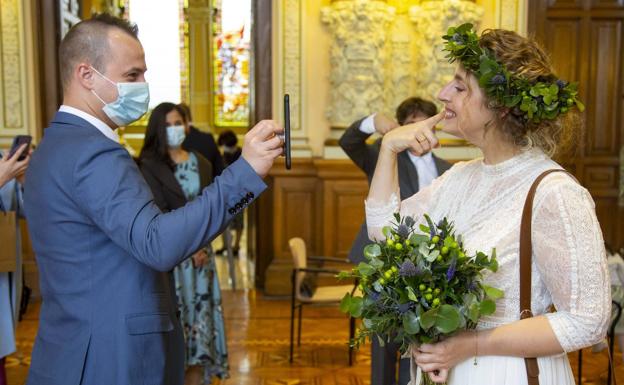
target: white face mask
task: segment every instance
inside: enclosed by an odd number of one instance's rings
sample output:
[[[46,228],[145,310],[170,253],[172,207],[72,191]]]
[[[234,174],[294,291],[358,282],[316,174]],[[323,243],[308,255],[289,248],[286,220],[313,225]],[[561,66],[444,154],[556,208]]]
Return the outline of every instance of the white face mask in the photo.
[[[118,93],[117,99],[111,103],[107,103],[93,90],[90,91],[104,104],[103,111],[113,122],[119,126],[125,126],[137,120],[147,112],[150,98],[149,93],[149,87],[147,82],[124,82],[116,83],[111,80],[92,67],[91,68],[99,75],[117,87]]]
[[[174,126],[170,126],[166,127],[167,135],[167,143],[169,147],[176,148],[181,146],[185,138],[185,127],[182,125],[176,125]]]

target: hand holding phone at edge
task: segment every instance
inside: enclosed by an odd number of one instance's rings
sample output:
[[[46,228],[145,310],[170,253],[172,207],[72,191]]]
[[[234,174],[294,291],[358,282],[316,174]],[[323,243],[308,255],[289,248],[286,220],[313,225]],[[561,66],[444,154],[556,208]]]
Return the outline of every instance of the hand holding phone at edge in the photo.
[[[8,151],[4,153],[2,158],[0,158],[0,187],[2,186],[12,179],[18,177],[23,176],[28,166],[30,159],[30,151],[26,158],[21,161],[18,161],[20,154],[25,150],[28,145],[24,144],[10,157],[8,157]]]
[[[277,135],[282,133],[283,129],[274,120],[263,120],[251,129],[245,136],[242,152],[242,156],[251,166],[259,176],[264,177],[267,175],[275,159],[283,153],[283,140]]]

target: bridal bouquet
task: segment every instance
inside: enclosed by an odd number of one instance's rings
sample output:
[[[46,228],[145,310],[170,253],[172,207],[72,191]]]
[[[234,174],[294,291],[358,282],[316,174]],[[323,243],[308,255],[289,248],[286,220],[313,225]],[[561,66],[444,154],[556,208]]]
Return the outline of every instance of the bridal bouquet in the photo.
[[[496,310],[495,300],[504,296],[502,291],[481,283],[482,272],[486,269],[496,273],[498,266],[495,249],[489,256],[481,252],[468,256],[464,248],[461,236],[454,233],[453,223],[445,219],[436,224],[425,214],[426,225],[417,226],[413,217],[395,214],[395,222],[383,229],[385,240],[367,245],[364,251],[367,262],[363,262],[349,272],[341,272],[338,278],[357,278],[361,295],[346,294],[341,303],[341,310],[356,318],[363,318],[352,344],[357,347],[368,338],[378,338],[381,345],[388,341],[399,343],[401,352],[405,353],[411,344],[436,342],[459,330],[475,328],[480,316],[492,314]]]

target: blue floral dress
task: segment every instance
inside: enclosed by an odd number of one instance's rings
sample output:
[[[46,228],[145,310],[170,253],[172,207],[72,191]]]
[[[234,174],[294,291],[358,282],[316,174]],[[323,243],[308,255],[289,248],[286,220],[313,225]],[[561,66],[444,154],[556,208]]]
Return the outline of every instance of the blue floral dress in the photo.
[[[205,369],[204,374],[205,382],[209,384],[214,376],[221,378],[228,378],[228,359],[221,299],[221,293],[212,249],[209,246],[206,250],[210,258],[206,264],[198,268],[194,268],[192,258],[188,258],[174,269],[174,273],[180,318],[185,337],[186,347],[186,366],[202,365]],[[197,157],[193,153],[189,153],[189,158],[186,162],[177,164],[174,174],[188,201],[194,200],[201,191]]]

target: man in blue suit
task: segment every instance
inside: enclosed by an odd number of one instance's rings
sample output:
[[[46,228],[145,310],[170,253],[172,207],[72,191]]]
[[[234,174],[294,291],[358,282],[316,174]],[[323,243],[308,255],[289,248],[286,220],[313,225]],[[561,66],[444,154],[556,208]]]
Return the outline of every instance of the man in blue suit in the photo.
[[[164,214],[155,205],[149,188],[132,159],[119,143],[114,129],[138,119],[147,109],[149,93],[144,77],[146,64],[135,26],[108,15],[99,15],[78,24],[69,31],[60,46],[61,73],[64,95],[63,105],[45,132],[45,136],[31,160],[25,188],[25,207],[38,264],[43,301],[40,314],[40,325],[34,347],[28,381],[29,385],[138,385],[178,385],[184,382],[184,344],[166,272],[214,238],[235,214],[242,210],[267,187],[261,180],[268,172],[275,158],[282,153],[281,130],[274,121],[263,121],[247,133],[241,159],[230,166],[199,197],[180,209]]]

